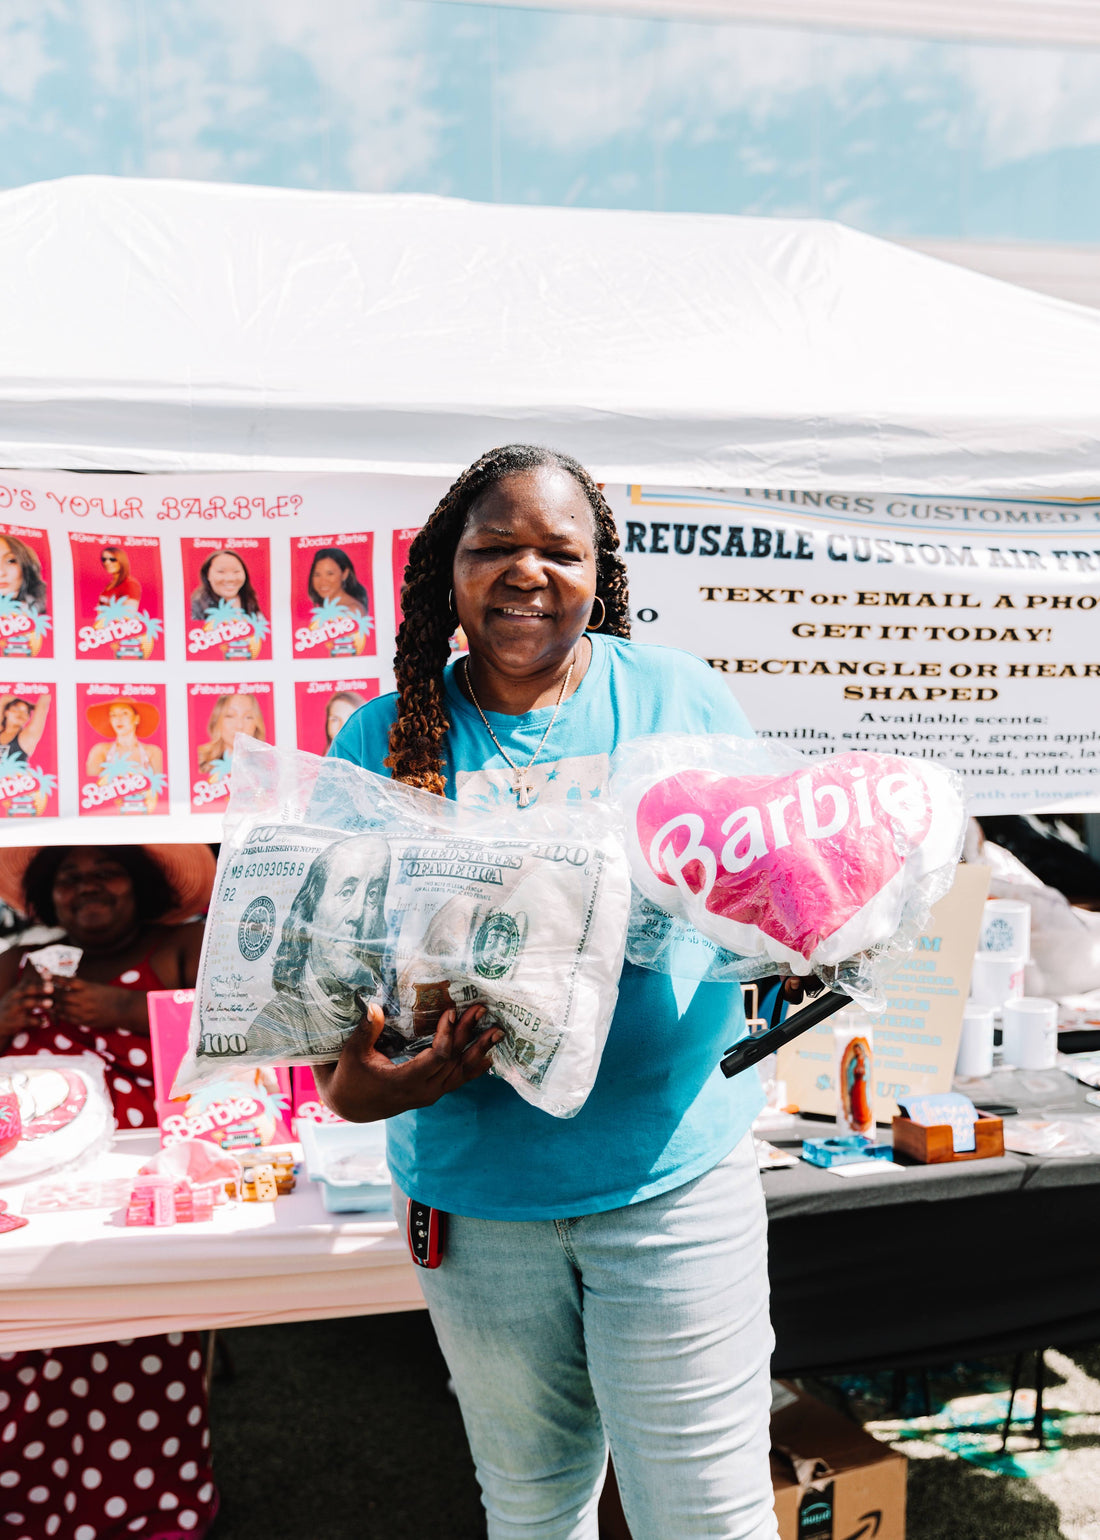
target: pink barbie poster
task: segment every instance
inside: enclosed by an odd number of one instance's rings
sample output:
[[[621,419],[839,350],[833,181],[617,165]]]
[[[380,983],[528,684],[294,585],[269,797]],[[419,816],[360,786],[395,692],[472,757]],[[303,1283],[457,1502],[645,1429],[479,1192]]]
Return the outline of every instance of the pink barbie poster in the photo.
[[[81,779],[79,809],[83,816],[168,814],[169,808],[167,768],[167,728],[164,684],[124,683],[77,684],[77,721]]]
[[[187,690],[189,726],[191,807],[195,812],[220,812],[226,807],[231,786],[232,745],[241,732],[262,742],[274,742],[274,692],[272,683],[248,680],[240,683],[192,683]]]
[[[340,535],[300,537],[291,541],[292,576],[293,652],[294,658],[351,657],[376,654],[375,609],[373,591],[373,532]]]
[[[0,818],[57,817],[57,761],[55,701],[55,685],[38,682],[0,682]]]
[[[0,655],[9,658],[49,658],[53,657],[51,571],[49,541],[45,531],[0,523]]]
[[[290,1121],[291,1087],[288,1069],[265,1066],[238,1068],[227,1062],[222,1078],[178,1099],[172,1096],[176,1074],[186,1051],[194,999],[194,990],[152,991],[148,997],[149,1019],[157,1116],[162,1146],[196,1138],[208,1140],[231,1152],[291,1141]]]
[[[297,748],[319,755],[325,755],[333,739],[350,716],[361,706],[379,694],[379,682],[375,679],[339,679],[322,681],[295,681],[296,705]]]
[[[73,567],[77,659],[98,662],[104,659],[132,662],[164,659],[163,594],[159,538],[132,536],[120,539],[80,532],[69,532]]]
[[[419,527],[393,530],[392,539],[392,559],[395,615],[395,631],[400,628],[403,618],[401,595],[410,547],[419,531]]]
[[[186,654],[188,659],[247,663],[271,658],[271,622],[269,540],[265,537],[226,537],[182,538],[181,545],[185,598]]]

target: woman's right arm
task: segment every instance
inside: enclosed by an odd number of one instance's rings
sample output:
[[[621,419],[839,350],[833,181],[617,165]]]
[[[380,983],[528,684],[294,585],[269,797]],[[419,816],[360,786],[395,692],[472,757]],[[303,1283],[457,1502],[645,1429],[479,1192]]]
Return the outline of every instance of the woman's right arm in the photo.
[[[28,756],[36,749],[44,731],[50,707],[51,696],[47,693],[37,699],[30,721],[18,736],[18,743]]]
[[[487,1072],[490,1050],[504,1035],[498,1028],[478,1033],[477,1029],[485,1008],[475,1004],[458,1016],[452,1008],[441,1015],[432,1044],[403,1064],[394,1064],[374,1047],[386,1021],[380,1006],[371,1005],[365,1018],[345,1044],[338,1062],[314,1067],[314,1075],[322,1101],[341,1118],[351,1122],[372,1122],[413,1109],[433,1105],[441,1097]]]

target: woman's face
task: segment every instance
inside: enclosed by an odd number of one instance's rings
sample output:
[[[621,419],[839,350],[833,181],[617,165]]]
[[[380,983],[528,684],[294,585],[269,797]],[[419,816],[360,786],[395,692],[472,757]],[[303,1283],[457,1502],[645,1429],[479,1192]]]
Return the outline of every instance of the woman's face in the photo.
[[[227,749],[231,748],[238,733],[243,733],[249,737],[258,737],[262,730],[262,724],[256,709],[248,695],[234,694],[229,697],[223,710],[218,729],[218,733],[222,743]]]
[[[118,738],[128,734],[132,734],[136,729],[138,722],[138,717],[131,707],[123,705],[116,705],[109,708],[108,719],[111,727]]]
[[[81,847],[68,852],[55,875],[52,894],[59,923],[72,938],[106,941],[125,934],[134,925],[136,908],[132,883],[124,868],[96,847]]]
[[[25,702],[21,701],[15,701],[8,704],[3,713],[3,731],[18,733],[29,721],[31,713]]]
[[[560,664],[575,646],[591,617],[596,589],[595,518],[583,490],[571,476],[555,467],[541,467],[501,479],[473,506],[456,550],[453,567],[453,589],[458,616],[472,655],[517,680],[543,672]]]
[[[105,576],[112,580],[117,577],[120,569],[120,562],[117,552],[111,549],[106,549],[101,553],[100,560]]]
[[[230,553],[226,552],[215,555],[208,569],[207,577],[210,588],[219,598],[228,601],[235,601],[246,580],[246,572],[239,558]]]
[[[23,570],[20,562],[13,552],[8,542],[0,536],[0,595],[6,595],[13,598],[17,597],[23,585]]]
[[[345,699],[340,699],[330,702],[327,709],[325,726],[327,739],[330,743],[357,707],[351,702]]]
[[[344,592],[343,583],[344,574],[339,564],[331,558],[325,557],[315,563],[312,573],[313,588],[322,600],[335,598]]]

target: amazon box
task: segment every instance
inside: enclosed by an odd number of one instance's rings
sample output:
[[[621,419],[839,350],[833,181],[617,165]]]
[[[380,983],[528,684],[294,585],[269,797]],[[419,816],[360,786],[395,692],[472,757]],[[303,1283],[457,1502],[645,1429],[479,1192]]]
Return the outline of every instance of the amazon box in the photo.
[[[783,1381],[773,1383],[771,1472],[780,1540],[904,1540],[907,1460],[869,1435],[856,1423]]]

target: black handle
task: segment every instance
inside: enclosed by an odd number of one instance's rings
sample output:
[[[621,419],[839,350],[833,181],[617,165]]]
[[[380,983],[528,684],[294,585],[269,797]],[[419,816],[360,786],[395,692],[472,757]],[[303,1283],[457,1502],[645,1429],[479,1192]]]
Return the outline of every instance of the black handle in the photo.
[[[763,1059],[851,1002],[847,995],[834,991],[827,991],[802,1009],[787,1016],[786,1020],[759,1033],[743,1039],[727,1051],[721,1061],[721,1068],[725,1077],[730,1078]]]

